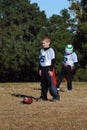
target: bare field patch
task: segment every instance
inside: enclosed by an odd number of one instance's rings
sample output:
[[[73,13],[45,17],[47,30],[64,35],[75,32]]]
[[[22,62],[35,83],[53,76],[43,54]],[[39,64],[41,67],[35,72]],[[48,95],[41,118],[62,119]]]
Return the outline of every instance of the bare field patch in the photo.
[[[40,83],[0,83],[0,130],[87,130],[87,83],[81,82],[73,82],[73,88],[72,92],[68,92],[66,88],[66,83],[62,83],[61,86],[60,97],[60,101],[55,102],[51,102],[50,99],[52,98],[48,92],[48,95],[49,101],[36,101],[35,99],[39,97],[40,95]],[[34,98],[32,104],[25,105],[21,103],[21,102],[25,96],[31,96]]]

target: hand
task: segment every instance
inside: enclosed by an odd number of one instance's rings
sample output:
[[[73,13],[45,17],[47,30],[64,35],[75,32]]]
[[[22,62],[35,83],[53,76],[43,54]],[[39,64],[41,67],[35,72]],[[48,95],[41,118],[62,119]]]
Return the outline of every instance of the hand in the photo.
[[[48,72],[51,77],[53,76],[53,72],[51,71]]]
[[[41,70],[39,70],[39,74],[41,77]]]
[[[72,66],[71,69],[71,71],[74,71],[74,66]]]

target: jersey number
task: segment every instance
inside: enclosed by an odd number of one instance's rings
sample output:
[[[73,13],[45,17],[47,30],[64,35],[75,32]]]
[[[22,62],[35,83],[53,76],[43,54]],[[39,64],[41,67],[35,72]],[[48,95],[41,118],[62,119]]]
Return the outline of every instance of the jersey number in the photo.
[[[65,62],[69,59],[65,57],[64,57],[64,63],[67,63]]]
[[[45,59],[45,56],[41,56],[40,62],[43,63]]]

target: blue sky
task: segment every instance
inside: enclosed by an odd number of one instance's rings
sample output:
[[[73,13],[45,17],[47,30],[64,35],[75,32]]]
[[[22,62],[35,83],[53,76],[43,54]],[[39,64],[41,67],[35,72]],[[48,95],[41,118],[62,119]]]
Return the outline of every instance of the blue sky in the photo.
[[[46,15],[47,15],[48,18],[54,14],[58,14],[59,15],[61,10],[65,8],[66,8],[67,10],[70,5],[68,1],[69,0],[30,0],[32,4],[33,3],[35,3],[33,2],[37,3],[40,8],[41,11],[44,10]]]

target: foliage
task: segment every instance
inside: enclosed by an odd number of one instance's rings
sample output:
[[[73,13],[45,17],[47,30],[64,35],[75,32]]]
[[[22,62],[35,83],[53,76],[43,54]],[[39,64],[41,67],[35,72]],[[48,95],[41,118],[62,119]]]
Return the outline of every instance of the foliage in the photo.
[[[37,48],[35,48],[35,42],[34,42],[37,36],[40,31],[41,27],[45,24],[46,18],[46,16],[44,12],[40,12],[39,7],[38,8],[37,4],[30,4],[30,1],[26,0],[21,1],[21,0],[17,1],[19,0],[3,0],[5,1],[0,1],[1,8],[0,9],[1,14],[0,23],[0,32],[1,36],[0,43],[0,65],[1,70],[0,72],[2,76],[1,75],[1,79],[2,81],[11,80],[23,80],[21,81],[29,80],[33,80],[33,76],[36,70],[36,65],[37,65],[35,61],[37,60],[37,54],[38,56]]]
[[[74,78],[74,80],[79,80],[84,81],[83,80],[87,81],[86,77],[85,79],[86,73],[84,77],[85,78],[81,77],[83,70],[85,71],[87,67],[87,63],[86,59],[87,55],[87,11],[87,4],[86,0],[82,0],[80,4],[78,0],[68,0],[72,2],[70,7],[69,9],[73,11],[76,17],[72,18],[69,11],[70,10],[65,9],[61,10],[60,15],[53,15],[49,18],[46,18],[46,15],[44,11],[40,11],[40,10],[37,4],[37,3],[30,4],[32,3],[28,0],[0,0],[0,81],[37,81],[39,80],[38,71],[39,57],[39,53],[41,46],[41,38],[46,35],[48,35],[51,39],[51,45],[54,49],[56,54],[56,60],[55,67],[57,76],[60,72],[63,56],[65,45],[69,43],[74,45],[74,47],[76,50],[78,55],[79,61],[79,66],[78,71]]]

